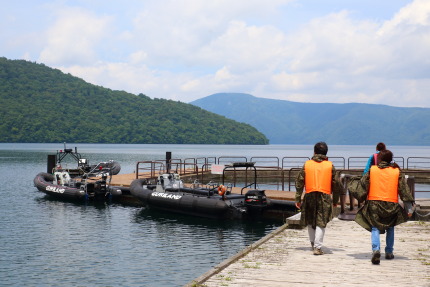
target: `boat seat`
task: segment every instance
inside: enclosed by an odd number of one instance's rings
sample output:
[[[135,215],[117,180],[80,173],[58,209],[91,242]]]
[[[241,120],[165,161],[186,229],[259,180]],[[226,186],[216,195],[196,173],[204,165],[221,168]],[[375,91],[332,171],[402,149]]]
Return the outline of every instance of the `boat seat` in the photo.
[[[54,184],[63,185],[69,185],[69,184],[71,180],[69,173],[64,171],[60,171],[62,172],[56,172],[54,173],[55,179]]]
[[[153,190],[156,189],[156,185],[147,185],[147,189]]]

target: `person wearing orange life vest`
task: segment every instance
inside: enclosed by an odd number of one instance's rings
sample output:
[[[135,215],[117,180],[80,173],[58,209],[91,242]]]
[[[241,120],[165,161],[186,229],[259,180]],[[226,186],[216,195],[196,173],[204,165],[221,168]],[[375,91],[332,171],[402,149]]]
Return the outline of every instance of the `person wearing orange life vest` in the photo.
[[[367,173],[370,169],[370,167],[374,165],[378,165],[378,162],[377,157],[380,151],[386,149],[386,145],[382,142],[379,142],[376,146],[376,152],[370,156],[368,160],[365,168],[363,172],[363,175]]]
[[[396,163],[391,163],[393,159],[393,155],[391,151],[387,150],[381,150],[378,155],[378,160],[379,164],[371,167],[369,171],[362,178],[362,183],[368,191],[368,195],[366,203],[357,213],[355,220],[362,227],[371,232],[372,253],[371,262],[374,264],[379,264],[381,255],[380,250],[380,234],[386,233],[386,237],[385,258],[389,260],[394,259],[393,251],[394,243],[394,226],[406,222],[413,212],[412,208],[414,201],[413,196],[399,167]],[[405,210],[399,203],[399,197],[404,202]]]
[[[301,210],[301,214],[300,225],[307,226],[310,241],[314,255],[321,255],[325,253],[322,250],[323,240],[327,223],[332,219],[333,215],[332,207],[336,205],[339,199],[340,191],[340,187],[338,182],[335,178],[336,172],[334,165],[328,160],[327,155],[328,148],[326,142],[318,142],[314,147],[314,154],[311,160],[306,161],[299,173],[296,179],[296,193],[295,197],[296,207]],[[306,190],[302,202],[302,197],[304,188]]]

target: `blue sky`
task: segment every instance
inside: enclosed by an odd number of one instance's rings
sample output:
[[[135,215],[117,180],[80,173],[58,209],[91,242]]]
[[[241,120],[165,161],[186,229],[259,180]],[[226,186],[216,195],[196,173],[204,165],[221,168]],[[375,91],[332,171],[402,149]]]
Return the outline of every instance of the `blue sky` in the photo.
[[[88,82],[116,90],[124,90],[135,94],[142,93],[152,98],[163,98],[188,102],[219,92],[243,92],[259,97],[304,102],[348,103],[353,102],[412,107],[430,107],[430,0],[268,0],[221,0],[215,1],[193,0],[168,0],[122,1],[102,0],[72,1],[16,0],[3,3],[0,13],[0,55],[9,59],[24,59],[50,66],[84,79]]]

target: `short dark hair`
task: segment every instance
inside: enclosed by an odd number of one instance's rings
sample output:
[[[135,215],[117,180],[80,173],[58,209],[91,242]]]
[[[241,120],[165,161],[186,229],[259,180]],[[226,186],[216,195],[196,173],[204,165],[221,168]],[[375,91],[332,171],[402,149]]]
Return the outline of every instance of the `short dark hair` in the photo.
[[[314,153],[317,154],[327,155],[328,149],[328,147],[326,143],[324,142],[319,142],[315,144],[314,149]]]
[[[389,150],[381,150],[378,154],[378,161],[380,162],[384,161],[388,163],[391,163],[393,159],[393,153]]]
[[[376,150],[379,151],[386,150],[386,147],[384,143],[383,142],[379,142],[376,147]]]

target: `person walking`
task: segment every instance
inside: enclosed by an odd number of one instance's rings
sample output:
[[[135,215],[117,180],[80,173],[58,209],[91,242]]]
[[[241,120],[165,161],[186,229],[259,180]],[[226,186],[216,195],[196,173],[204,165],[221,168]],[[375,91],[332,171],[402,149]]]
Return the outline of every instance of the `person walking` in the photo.
[[[363,172],[363,175],[367,173],[370,169],[370,167],[374,165],[378,165],[378,162],[377,157],[379,152],[383,150],[386,150],[386,146],[383,142],[379,142],[376,146],[376,152],[370,156],[368,160],[365,168]]]
[[[393,153],[388,150],[381,150],[378,155],[378,160],[379,164],[371,167],[369,172],[364,175],[361,180],[363,185],[368,192],[367,200],[364,205],[357,213],[355,220],[362,227],[371,232],[372,257],[370,261],[374,264],[379,264],[381,255],[380,250],[380,234],[386,233],[385,259],[389,260],[394,259],[394,226],[406,222],[408,217],[412,216],[414,200],[413,196],[399,167],[396,163],[391,163],[393,159]],[[404,203],[405,209],[399,204],[399,196]]]
[[[324,255],[322,248],[326,225],[333,217],[333,213],[332,206],[336,206],[339,199],[340,191],[338,181],[335,180],[336,171],[334,165],[328,160],[327,156],[328,148],[326,142],[317,142],[314,147],[314,154],[311,160],[306,161],[299,173],[295,182],[296,189],[295,200],[296,207],[301,210],[300,225],[307,226],[310,241],[314,255]],[[302,200],[302,195],[305,188],[305,193]]]

